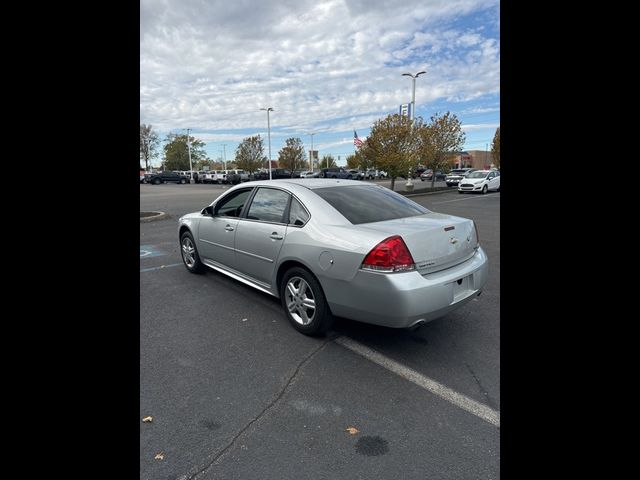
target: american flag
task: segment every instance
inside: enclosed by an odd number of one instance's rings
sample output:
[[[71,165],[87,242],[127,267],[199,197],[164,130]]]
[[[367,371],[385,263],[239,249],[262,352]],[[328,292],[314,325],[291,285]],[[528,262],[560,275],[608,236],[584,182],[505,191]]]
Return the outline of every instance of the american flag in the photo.
[[[354,128],[354,146],[357,147],[361,147],[363,144],[363,142],[359,139],[355,130]]]

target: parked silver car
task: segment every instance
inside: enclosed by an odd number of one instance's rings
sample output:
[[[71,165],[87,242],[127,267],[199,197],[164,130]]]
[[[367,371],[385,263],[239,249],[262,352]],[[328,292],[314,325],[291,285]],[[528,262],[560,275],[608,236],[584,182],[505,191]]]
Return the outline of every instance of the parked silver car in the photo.
[[[179,241],[185,267],[192,273],[202,273],[208,267],[280,299],[288,320],[300,332],[311,335],[323,333],[330,327],[334,315],[369,323],[399,328],[413,327],[442,316],[461,306],[479,294],[487,279],[488,260],[479,244],[474,221],[462,218],[433,212],[405,197],[379,185],[341,179],[290,179],[254,182],[229,189],[201,211],[185,215],[179,219]]]

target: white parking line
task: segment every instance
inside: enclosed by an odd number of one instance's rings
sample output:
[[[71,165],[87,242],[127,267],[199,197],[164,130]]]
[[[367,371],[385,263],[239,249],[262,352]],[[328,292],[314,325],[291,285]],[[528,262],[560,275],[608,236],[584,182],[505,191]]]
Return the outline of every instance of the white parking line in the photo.
[[[443,385],[393,360],[386,357],[380,353],[353,340],[347,337],[342,337],[335,338],[335,342],[417,385],[461,408],[475,415],[493,425],[500,427],[500,412],[494,410],[464,395],[454,391]]]
[[[462,198],[458,199],[439,202],[433,202],[433,204],[439,204],[455,202],[463,201],[473,199],[473,198],[480,199],[492,198],[496,196],[494,195],[489,195],[477,196],[473,194],[470,195],[473,195],[466,198]],[[499,192],[497,192],[498,194],[498,198],[499,196]]]

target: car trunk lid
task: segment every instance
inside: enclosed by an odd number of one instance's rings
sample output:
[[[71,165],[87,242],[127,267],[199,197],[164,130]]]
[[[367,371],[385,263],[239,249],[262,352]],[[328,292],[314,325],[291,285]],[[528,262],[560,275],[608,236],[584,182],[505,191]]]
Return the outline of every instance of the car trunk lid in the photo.
[[[452,267],[469,259],[474,254],[478,244],[473,220],[432,212],[428,214],[367,224],[358,224],[358,229],[373,231],[389,236],[400,235],[408,248],[420,273],[429,273]]]

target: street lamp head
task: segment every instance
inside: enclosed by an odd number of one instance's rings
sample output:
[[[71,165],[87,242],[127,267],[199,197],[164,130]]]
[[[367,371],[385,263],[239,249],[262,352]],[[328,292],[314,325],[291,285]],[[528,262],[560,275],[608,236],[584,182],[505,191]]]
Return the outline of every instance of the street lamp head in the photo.
[[[260,108],[260,110],[269,111],[273,111],[275,110],[271,107],[267,107],[269,108]]]
[[[413,75],[409,73],[403,73],[402,76],[409,76],[415,79],[416,78],[422,74],[428,73],[425,71],[421,71],[414,75]]]

